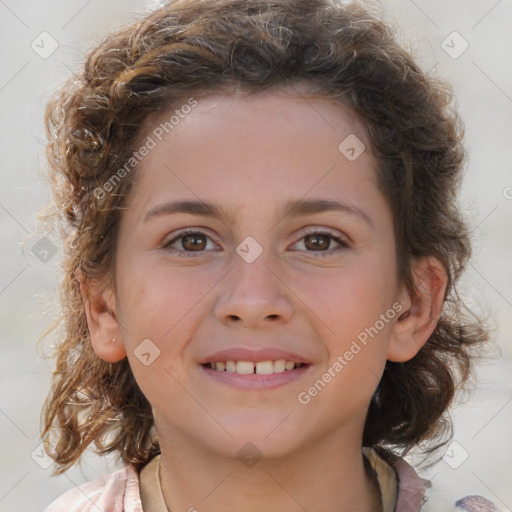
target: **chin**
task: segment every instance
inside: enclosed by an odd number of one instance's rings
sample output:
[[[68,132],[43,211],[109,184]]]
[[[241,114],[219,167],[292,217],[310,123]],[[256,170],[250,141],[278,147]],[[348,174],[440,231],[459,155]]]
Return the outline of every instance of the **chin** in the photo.
[[[240,419],[235,423],[231,422],[226,425],[226,429],[233,437],[224,437],[224,451],[228,451],[231,456],[234,452],[239,456],[241,452],[254,450],[267,458],[281,457],[289,455],[300,450],[306,441],[304,429],[292,424],[285,425],[286,421],[282,421],[287,415],[282,415],[278,417],[268,417],[263,421],[261,416],[254,418],[252,414],[251,417],[244,420]]]

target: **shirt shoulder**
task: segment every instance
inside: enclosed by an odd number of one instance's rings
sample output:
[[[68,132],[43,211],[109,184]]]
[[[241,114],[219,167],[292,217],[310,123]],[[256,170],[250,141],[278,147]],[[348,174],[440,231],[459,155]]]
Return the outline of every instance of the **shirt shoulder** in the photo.
[[[426,491],[430,484],[427,480],[420,478],[412,466],[409,465],[404,459],[387,452],[385,460],[374,448],[363,447],[363,453],[369,461],[375,472],[381,494],[383,512],[419,512],[423,504],[426,500]]]
[[[388,458],[389,462],[397,474],[398,492],[396,506],[394,510],[402,512],[500,512],[499,508],[493,502],[486,498],[478,495],[468,495],[450,503],[441,503],[432,488],[432,483],[427,479],[420,478],[413,467],[407,463],[404,459],[396,456],[390,455]]]
[[[60,496],[47,507],[44,512],[96,512],[100,509],[104,512],[143,512],[140,496],[139,485],[139,474],[131,464],[122,469],[102,476],[69,490]]]

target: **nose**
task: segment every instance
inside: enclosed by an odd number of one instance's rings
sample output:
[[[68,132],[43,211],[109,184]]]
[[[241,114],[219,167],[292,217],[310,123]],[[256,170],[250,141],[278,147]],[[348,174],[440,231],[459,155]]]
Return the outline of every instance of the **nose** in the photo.
[[[274,270],[272,266],[276,267],[275,262],[271,262],[265,251],[254,261],[249,263],[237,255],[234,259],[234,266],[228,274],[219,284],[219,294],[214,306],[215,316],[222,322],[226,324],[238,324],[248,327],[262,327],[270,325],[279,325],[287,323],[293,315],[293,303],[291,298],[293,294],[288,283],[278,269]]]

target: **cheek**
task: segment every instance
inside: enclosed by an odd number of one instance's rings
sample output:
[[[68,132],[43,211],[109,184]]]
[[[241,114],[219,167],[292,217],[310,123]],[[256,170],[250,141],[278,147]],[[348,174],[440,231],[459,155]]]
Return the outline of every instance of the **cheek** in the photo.
[[[190,268],[170,268],[164,264],[147,262],[141,260],[125,266],[119,277],[120,284],[118,289],[123,301],[121,305],[126,328],[134,336],[146,336],[150,334],[161,340],[169,336],[179,323],[190,321],[205,295],[213,284],[212,276],[204,275]]]
[[[337,337],[345,339],[349,336],[354,336],[364,328],[374,324],[376,320],[392,306],[395,294],[396,282],[394,275],[394,268],[389,268],[380,261],[363,257],[356,257],[345,266],[314,275],[309,275],[297,273],[293,279],[293,289],[297,291],[297,295],[304,298],[304,302],[330,330],[326,331]]]
[[[164,265],[139,258],[132,261],[124,260],[120,265],[118,291],[120,297],[121,323],[123,330],[123,339],[131,369],[140,388],[152,405],[158,405],[170,401],[181,404],[184,392],[180,382],[185,380],[186,371],[185,350],[204,297],[213,284],[210,275],[209,280],[183,269],[170,268]]]
[[[392,281],[384,274],[363,266],[357,271],[347,272],[336,279],[326,281],[325,293],[317,298],[317,305],[325,304],[325,309],[317,308],[322,321],[321,334],[327,355],[327,359],[312,383],[311,395],[306,389],[308,396],[322,395],[317,406],[330,404],[337,419],[363,411],[369,402],[381,378],[386,361],[386,355],[392,327],[398,315],[397,311],[393,308]],[[329,330],[322,326],[327,325]]]
[[[144,393],[155,393],[154,389],[160,389],[164,381],[166,392],[171,396],[175,393],[179,396],[183,391],[174,379],[185,382],[190,360],[188,342],[206,314],[205,308],[209,307],[208,294],[220,279],[212,273],[198,272],[197,268],[171,268],[163,262],[150,262],[141,258],[129,265],[124,266],[120,276],[119,294],[121,298],[123,338],[134,375]],[[147,366],[143,364],[154,357],[154,362]],[[145,342],[149,350],[142,351]],[[149,352],[150,356],[142,356]]]
[[[353,260],[344,267],[325,275],[320,281],[302,276],[297,278],[297,295],[307,297],[306,303],[309,309],[315,313],[317,333],[317,337],[323,341],[326,355],[320,377],[331,382],[328,386],[333,394],[332,399],[334,403],[353,403],[353,407],[369,401],[379,381],[385,364],[388,344],[393,322],[396,321],[397,313],[393,308],[395,287],[394,268],[381,258],[370,258],[362,256]]]

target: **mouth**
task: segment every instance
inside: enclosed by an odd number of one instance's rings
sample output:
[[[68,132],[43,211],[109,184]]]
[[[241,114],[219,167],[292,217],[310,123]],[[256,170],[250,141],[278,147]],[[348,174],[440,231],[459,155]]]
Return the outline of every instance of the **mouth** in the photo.
[[[229,349],[217,352],[208,356],[200,362],[200,366],[209,379],[234,388],[249,390],[266,390],[278,387],[296,380],[308,373],[313,364],[300,355],[273,347],[250,347],[233,347]]]
[[[241,375],[268,375],[289,372],[307,365],[301,362],[288,361],[284,359],[279,359],[274,361],[270,360],[262,361],[235,361],[231,360],[223,361],[214,361],[201,365],[204,367],[219,372],[235,373]]]

